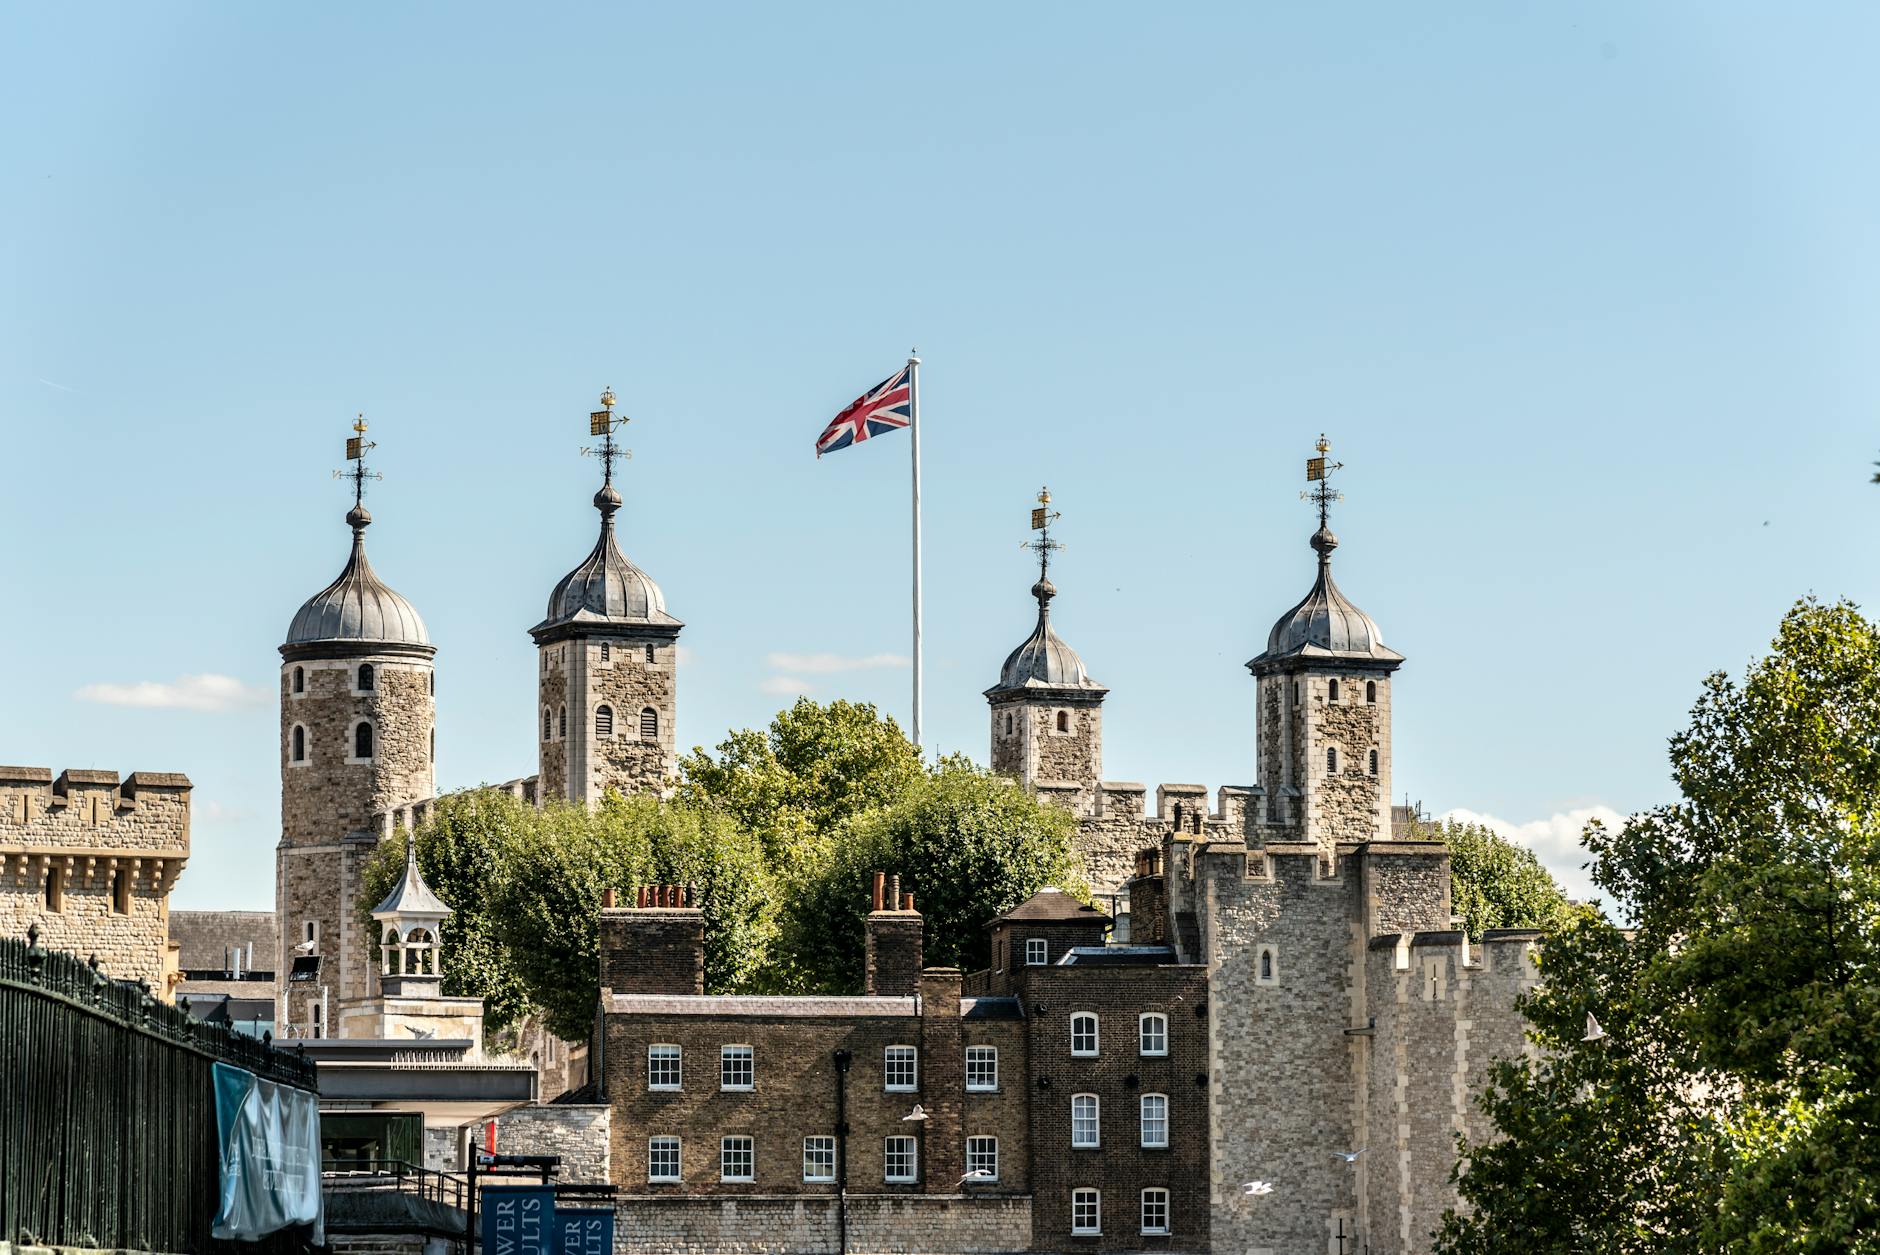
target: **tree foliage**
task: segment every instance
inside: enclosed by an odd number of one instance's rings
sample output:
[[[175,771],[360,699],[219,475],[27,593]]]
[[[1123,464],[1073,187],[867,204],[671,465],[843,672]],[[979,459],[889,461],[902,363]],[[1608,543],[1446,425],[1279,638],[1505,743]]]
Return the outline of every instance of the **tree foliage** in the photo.
[[[1473,1148],[1460,1186],[1473,1212],[1447,1218],[1440,1250],[1620,1251],[1880,1252],[1880,731],[1880,632],[1850,605],[1803,601],[1786,616],[1769,655],[1753,664],[1740,684],[1719,673],[1708,678],[1686,729],[1671,740],[1671,763],[1682,800],[1635,816],[1618,832],[1589,828],[1594,878],[1635,927],[1630,936],[1589,917],[1550,940],[1543,957],[1543,986],[1523,1004],[1545,1058],[1499,1065],[1484,1105],[1505,1140]],[[1585,1043],[1577,1030],[1591,1010],[1608,1036]]]
[[[819,856],[794,879],[779,946],[796,982],[812,990],[858,991],[863,980],[864,922],[871,900],[871,872],[897,873],[924,917],[926,964],[973,970],[987,965],[990,921],[1046,886],[1057,885],[1078,893],[1082,888],[1074,873],[1071,840],[1076,822],[1065,810],[1039,800],[1011,780],[979,769],[962,758],[947,758],[890,804],[851,818]]]
[[[1451,865],[1452,910],[1463,917],[1465,930],[1476,939],[1488,928],[1553,928],[1565,922],[1569,901],[1532,850],[1514,843],[1487,826],[1447,820],[1423,828],[1418,835],[1443,842],[1449,850]]]

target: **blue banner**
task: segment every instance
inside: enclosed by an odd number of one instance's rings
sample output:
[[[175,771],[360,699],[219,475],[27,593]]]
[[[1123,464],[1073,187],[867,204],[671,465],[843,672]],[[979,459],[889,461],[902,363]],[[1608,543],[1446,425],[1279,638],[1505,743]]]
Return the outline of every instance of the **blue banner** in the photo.
[[[324,1246],[317,1098],[310,1092],[264,1080],[247,1070],[219,1062],[212,1065],[219,1146],[220,1194],[211,1232],[215,1238],[253,1241],[292,1224],[312,1224],[314,1244]]]
[[[559,1255],[612,1255],[615,1212],[610,1208],[558,1208],[555,1214],[555,1225],[560,1234]]]
[[[480,1191],[482,1255],[560,1255],[559,1235],[555,1222],[555,1198],[552,1186],[483,1186]]]

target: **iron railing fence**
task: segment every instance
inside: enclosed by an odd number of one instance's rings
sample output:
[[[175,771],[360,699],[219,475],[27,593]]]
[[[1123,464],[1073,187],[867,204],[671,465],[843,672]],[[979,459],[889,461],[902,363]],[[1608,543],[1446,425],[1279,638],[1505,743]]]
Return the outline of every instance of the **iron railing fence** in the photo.
[[[25,942],[0,936],[0,1241],[165,1252],[294,1252],[306,1246],[306,1230],[286,1230],[258,1243],[219,1242],[209,1235],[219,1196],[218,1147],[212,1065],[221,1060],[272,1080],[312,1091],[316,1088],[313,1062],[219,1026],[203,1024],[152,997],[147,984],[111,980],[92,963],[38,946],[35,926]]]
[[[389,1191],[407,1194],[461,1210],[465,1207],[466,1180],[464,1176],[411,1164],[401,1160],[323,1160],[323,1187],[330,1193],[349,1191]]]

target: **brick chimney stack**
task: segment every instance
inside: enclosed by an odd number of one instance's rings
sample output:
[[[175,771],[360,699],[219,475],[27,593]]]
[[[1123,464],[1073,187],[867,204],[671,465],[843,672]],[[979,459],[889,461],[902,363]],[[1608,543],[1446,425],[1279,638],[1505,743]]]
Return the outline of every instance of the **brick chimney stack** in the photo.
[[[875,872],[870,910],[865,923],[865,993],[870,996],[911,996],[917,992],[923,960],[924,921],[915,908],[913,894],[902,894],[898,874],[890,876]]]
[[[599,916],[600,986],[616,994],[702,994],[704,990],[704,919],[692,885],[643,885],[636,887],[633,906],[616,907],[610,890]]]

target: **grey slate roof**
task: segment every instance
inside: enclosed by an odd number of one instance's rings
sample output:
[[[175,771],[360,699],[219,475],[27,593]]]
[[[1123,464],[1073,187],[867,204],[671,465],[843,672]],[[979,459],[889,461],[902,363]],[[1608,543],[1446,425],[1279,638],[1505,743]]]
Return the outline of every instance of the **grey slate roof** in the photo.
[[[1045,923],[1065,923],[1085,925],[1109,925],[1110,919],[1108,915],[1093,905],[1080,901],[1056,887],[1046,887],[993,921],[994,925],[1004,922]]]
[[[1177,960],[1176,952],[1172,947],[1160,945],[1116,945],[1096,947],[1074,947],[1058,960],[1058,966],[1158,966],[1175,964]]]
[[[356,642],[383,642],[423,646],[430,644],[424,624],[413,605],[378,578],[366,556],[362,533],[372,520],[365,508],[356,506],[346,517],[353,531],[352,553],[344,569],[332,583],[304,603],[290,625],[285,644],[291,646],[331,641]]]
[[[1256,670],[1288,660],[1335,659],[1377,662],[1396,666],[1404,657],[1384,644],[1379,626],[1338,589],[1330,572],[1330,555],[1339,542],[1327,527],[1321,526],[1311,539],[1311,546],[1318,554],[1318,577],[1305,598],[1279,618],[1271,629],[1265,651],[1246,664]]]
[[[279,961],[278,916],[272,911],[213,911],[176,909],[169,914],[169,938],[179,944],[179,967],[184,970],[226,970],[230,953],[239,945],[246,955],[247,946],[253,946],[253,968],[271,972]],[[244,958],[244,969],[250,966]]]
[[[593,499],[602,516],[601,533],[594,548],[583,562],[559,581],[549,597],[546,619],[530,631],[538,633],[569,625],[682,627],[682,623],[667,612],[662,591],[649,575],[626,558],[617,546],[612,518],[622,502],[617,491],[605,484]]]
[[[408,839],[406,867],[396,885],[371,913],[373,918],[392,915],[444,918],[451,914],[451,909],[439,899],[425,882],[417,866],[415,856],[415,841]]]
[[[910,1017],[916,1014],[914,997],[725,995],[614,994],[610,1010],[615,1013],[786,1018]]]
[[[1079,655],[1055,633],[1050,624],[1048,606],[1057,591],[1048,579],[1042,579],[1031,588],[1039,606],[1037,624],[1029,637],[1009,655],[1002,666],[998,683],[986,692],[987,697],[1008,696],[1030,690],[1077,691],[1094,698],[1107,693],[1107,688],[1091,679]]]

